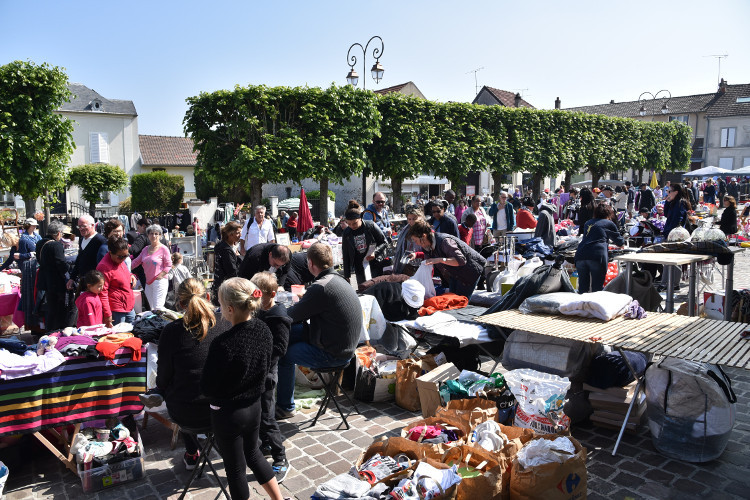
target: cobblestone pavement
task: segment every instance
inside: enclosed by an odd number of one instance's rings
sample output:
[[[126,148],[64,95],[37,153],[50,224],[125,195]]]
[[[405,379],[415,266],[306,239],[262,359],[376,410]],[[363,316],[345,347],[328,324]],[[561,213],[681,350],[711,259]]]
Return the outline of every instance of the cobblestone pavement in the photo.
[[[625,499],[750,498],[750,460],[746,451],[750,445],[750,370],[728,369],[738,399],[737,418],[730,443],[720,458],[709,463],[695,464],[667,458],[655,451],[647,427],[641,426],[637,434],[625,434],[617,456],[610,455],[617,432],[586,423],[573,426],[572,435],[588,449],[589,498]],[[99,498],[108,500],[127,499],[177,498],[189,476],[182,462],[181,442],[175,450],[170,450],[170,430],[151,419],[141,436],[145,447],[146,477],[139,481],[115,487],[99,494],[85,495],[78,477],[67,470],[45,449],[28,435],[18,445],[0,451],[0,457],[11,469],[5,492],[6,500]],[[300,499],[309,499],[317,484],[348,470],[363,448],[379,437],[395,435],[419,414],[405,411],[393,404],[358,404],[362,414],[350,417],[351,430],[335,430],[340,420],[330,412],[311,429],[302,424],[312,416],[303,413],[281,424],[292,469],[282,485],[283,494]],[[187,499],[213,499],[222,497],[213,477],[205,475],[194,484]],[[735,275],[736,288],[750,287],[750,255],[738,257]],[[251,482],[253,498],[264,498],[256,482]],[[222,463],[218,456],[213,457],[221,478],[225,481]],[[247,480],[254,481],[250,473]]]

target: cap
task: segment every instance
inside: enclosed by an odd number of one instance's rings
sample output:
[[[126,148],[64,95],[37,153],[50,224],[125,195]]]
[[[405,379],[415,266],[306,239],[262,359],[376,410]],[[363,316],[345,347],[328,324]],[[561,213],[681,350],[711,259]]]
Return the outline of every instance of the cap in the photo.
[[[550,189],[549,188],[545,188],[544,191],[545,193],[549,193],[550,191]]]
[[[71,228],[72,227],[65,225],[67,226],[63,226],[62,233],[65,234],[74,234]]]
[[[424,302],[425,288],[419,281],[412,279],[408,279],[402,283],[402,297],[406,304],[414,308],[418,308],[422,306]]]
[[[33,218],[27,218],[25,221],[24,225],[37,226],[38,226],[38,222]]]
[[[733,177],[732,177],[730,181],[731,182],[736,182],[737,180],[737,178]]]

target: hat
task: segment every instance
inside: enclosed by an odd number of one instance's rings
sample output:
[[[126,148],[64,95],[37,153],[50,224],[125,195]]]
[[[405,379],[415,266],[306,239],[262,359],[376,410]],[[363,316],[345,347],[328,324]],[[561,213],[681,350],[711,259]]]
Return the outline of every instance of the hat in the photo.
[[[593,190],[594,193],[599,193],[602,191],[597,187],[596,186]]]
[[[545,193],[549,193],[550,191],[550,189],[549,188],[545,188],[544,191]]]
[[[38,222],[33,218],[27,218],[25,221],[24,225],[34,226],[38,226]]]
[[[732,177],[730,182],[736,182],[737,180],[737,178],[733,177]]]
[[[402,297],[408,306],[414,308],[418,308],[423,305],[425,292],[424,286],[418,281],[413,279],[408,279],[402,283]]]

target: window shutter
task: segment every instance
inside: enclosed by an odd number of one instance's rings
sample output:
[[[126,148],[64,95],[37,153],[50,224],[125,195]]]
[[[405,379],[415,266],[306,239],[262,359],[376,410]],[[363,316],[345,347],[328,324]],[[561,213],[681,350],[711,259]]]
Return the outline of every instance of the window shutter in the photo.
[[[734,147],[735,143],[735,137],[736,129],[734,128],[729,128],[728,130],[728,134],[727,147]]]
[[[721,131],[721,136],[720,147],[727,147],[728,129],[726,128],[722,128]]]
[[[90,132],[90,163],[109,163],[108,138],[107,133]]]

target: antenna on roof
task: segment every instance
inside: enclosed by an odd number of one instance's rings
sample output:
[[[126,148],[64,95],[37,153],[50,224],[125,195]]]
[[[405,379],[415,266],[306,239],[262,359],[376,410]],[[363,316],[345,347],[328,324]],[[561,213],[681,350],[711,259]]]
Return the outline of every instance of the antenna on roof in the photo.
[[[473,70],[471,70],[465,73],[465,74],[474,73],[475,81],[475,94],[478,94],[478,91],[477,74],[480,70],[484,69],[484,67],[480,67]]]
[[[515,92],[520,94],[522,98],[529,97],[524,93],[530,89],[528,88],[521,88],[519,89],[513,89]]]
[[[727,58],[729,54],[722,54],[720,55],[712,55],[702,56],[705,57],[710,57],[717,58],[718,60],[718,71],[717,84],[719,84],[721,79],[721,59],[723,58]]]

